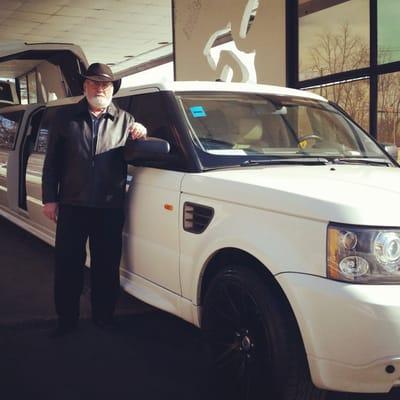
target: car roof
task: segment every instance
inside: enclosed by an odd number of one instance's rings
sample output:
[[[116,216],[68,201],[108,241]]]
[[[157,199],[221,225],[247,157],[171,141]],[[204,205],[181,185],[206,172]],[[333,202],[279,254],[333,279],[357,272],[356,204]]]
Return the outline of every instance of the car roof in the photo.
[[[279,95],[298,97],[326,101],[326,99],[311,92],[288,88],[270,85],[235,83],[198,81],[177,81],[175,82],[167,82],[151,83],[144,85],[120,89],[114,98],[118,98],[127,96],[158,92],[203,92],[224,92],[253,93]],[[49,102],[45,104],[49,107],[77,103],[83,96],[65,98]]]
[[[212,81],[172,81],[170,82],[165,82],[151,83],[143,85],[121,89],[116,95],[116,98],[131,95],[161,91],[184,92],[202,92],[240,92],[282,95],[300,97],[318,100],[328,101],[323,97],[307,91],[278,86],[258,84],[248,83],[239,83]]]

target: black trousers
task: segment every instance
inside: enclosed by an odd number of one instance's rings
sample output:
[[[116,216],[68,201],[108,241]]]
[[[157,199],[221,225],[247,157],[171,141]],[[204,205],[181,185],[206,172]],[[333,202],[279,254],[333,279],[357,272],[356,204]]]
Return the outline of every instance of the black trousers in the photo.
[[[91,259],[90,270],[92,318],[106,320],[112,318],[120,287],[119,272],[122,244],[123,210],[119,208],[101,208],[60,205],[57,224],[55,252],[55,277],[54,292],[56,311],[60,320],[67,322],[75,322],[79,319],[80,297],[82,292],[86,254],[86,243],[88,239]]]

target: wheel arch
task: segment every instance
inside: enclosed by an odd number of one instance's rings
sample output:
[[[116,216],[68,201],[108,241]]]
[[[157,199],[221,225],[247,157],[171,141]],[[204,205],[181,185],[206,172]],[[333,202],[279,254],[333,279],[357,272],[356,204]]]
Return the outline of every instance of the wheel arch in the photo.
[[[266,265],[250,253],[241,249],[232,247],[228,247],[219,250],[210,257],[203,269],[198,287],[197,296],[197,301],[200,306],[203,304],[205,294],[209,285],[213,279],[219,272],[218,265],[237,264],[245,265],[257,274],[262,279],[266,282],[269,286],[289,308],[293,316],[295,317],[293,310],[287,297],[280,285]]]
[[[210,284],[219,271],[218,265],[239,264],[245,265],[254,272],[262,279],[266,282],[268,286],[274,293],[288,312],[300,339],[305,355],[305,349],[303,339],[295,313],[286,294],[267,266],[251,254],[241,249],[232,247],[228,247],[219,250],[212,255],[208,260],[201,275],[198,287],[197,300],[199,305],[202,307],[207,289]]]

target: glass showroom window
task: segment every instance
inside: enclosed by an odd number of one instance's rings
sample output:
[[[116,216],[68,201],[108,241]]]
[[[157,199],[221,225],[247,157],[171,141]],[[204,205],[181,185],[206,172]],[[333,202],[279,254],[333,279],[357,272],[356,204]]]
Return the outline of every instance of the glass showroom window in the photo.
[[[383,64],[398,61],[400,61],[400,4],[399,0],[379,0],[377,3],[378,8],[377,12],[378,16],[378,64]]]
[[[348,82],[326,85],[310,89],[310,91],[329,99],[337,104],[342,108],[364,129],[368,132],[369,130],[369,113],[370,91],[369,79],[359,79]]]
[[[299,26],[299,81],[362,68],[369,66],[370,49],[369,36],[369,0],[354,0],[338,2],[333,6],[327,6],[325,2],[318,0],[299,0],[298,6]]]
[[[395,72],[395,73],[380,75],[378,81],[378,127],[377,132],[378,142],[393,143],[400,147],[400,72]]]
[[[346,1],[336,0],[329,1],[307,0],[298,0],[298,71],[292,71],[290,78],[294,86],[300,88],[308,88],[336,102],[362,126],[381,142],[396,143],[400,148],[399,113],[397,103],[400,93],[400,83],[399,79],[400,69],[400,0],[350,0]],[[349,93],[351,97],[343,96],[343,90]]]

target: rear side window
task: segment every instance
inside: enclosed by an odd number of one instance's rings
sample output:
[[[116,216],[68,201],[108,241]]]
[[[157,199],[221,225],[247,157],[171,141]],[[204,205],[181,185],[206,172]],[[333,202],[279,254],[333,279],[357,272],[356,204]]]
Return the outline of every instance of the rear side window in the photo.
[[[123,97],[114,98],[113,101],[113,102],[118,105],[119,109],[120,107],[121,109],[129,112],[131,100],[131,96],[125,96]]]
[[[118,105],[121,109],[126,111],[133,115],[136,121],[144,125],[147,129],[147,135],[150,137],[157,137],[168,141],[171,147],[171,152],[177,152],[178,146],[177,141],[172,132],[170,119],[166,108],[165,100],[159,92],[155,93],[150,93],[113,98],[113,102]]]
[[[177,141],[173,134],[171,127],[171,122],[166,107],[165,100],[160,93],[148,93],[146,94],[137,95],[132,97],[129,111],[135,118],[135,120],[146,126],[148,132],[148,136],[152,137],[156,137],[169,141],[171,148],[171,153],[177,152],[178,148]]]
[[[173,108],[169,103],[171,100],[168,94],[161,92],[153,92],[151,93],[146,93],[121,97],[114,100],[120,107],[133,115],[136,121],[144,125],[147,129],[147,136],[152,137],[159,138],[167,141],[170,146],[170,151],[169,155],[159,161],[149,161],[148,166],[165,169],[181,171],[188,169],[188,160],[183,150],[183,144],[175,125],[175,117]]]
[[[11,88],[11,84],[8,82],[0,81],[0,101],[8,102],[13,103],[14,101]]]
[[[20,111],[2,112],[0,108],[0,148],[8,150],[13,150],[15,145],[19,128],[24,114],[23,110]]]

